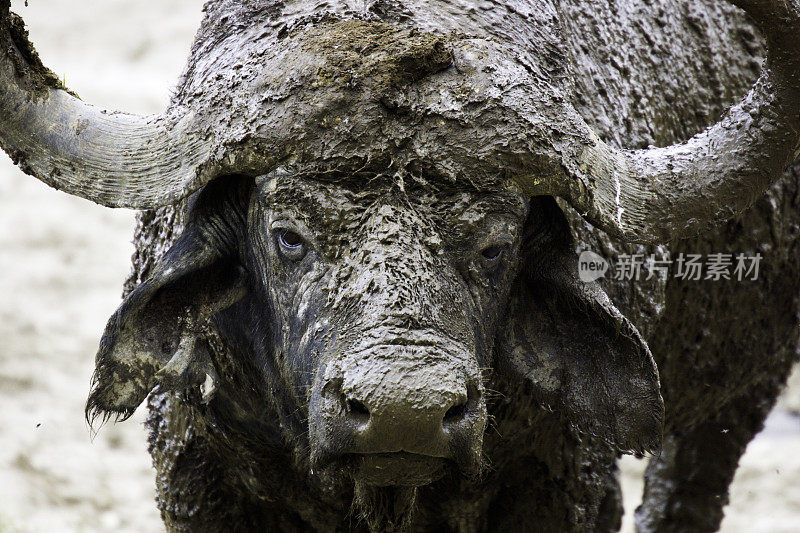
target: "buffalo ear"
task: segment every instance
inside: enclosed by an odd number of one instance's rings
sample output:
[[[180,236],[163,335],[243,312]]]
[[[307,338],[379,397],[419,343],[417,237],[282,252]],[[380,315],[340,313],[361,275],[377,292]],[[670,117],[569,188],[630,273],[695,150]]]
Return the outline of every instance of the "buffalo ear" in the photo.
[[[498,364],[501,370],[527,380],[540,403],[562,413],[570,427],[579,435],[591,435],[603,440],[622,452],[642,453],[655,450],[660,446],[664,413],[657,369],[648,347],[635,327],[624,317],[597,283],[581,281],[578,277],[578,263],[566,219],[552,198],[536,198],[532,203],[523,250],[523,267],[510,301],[508,323],[500,340]]]
[[[207,345],[200,335],[200,329],[211,316],[237,302],[245,293],[245,277],[238,260],[237,249],[240,207],[231,194],[212,183],[203,190],[191,209],[184,232],[156,265],[150,277],[126,297],[106,326],[96,358],[91,392],[86,405],[87,420],[93,421],[97,416],[127,419],[156,385],[166,388],[184,388],[203,383],[207,376],[216,377]]]

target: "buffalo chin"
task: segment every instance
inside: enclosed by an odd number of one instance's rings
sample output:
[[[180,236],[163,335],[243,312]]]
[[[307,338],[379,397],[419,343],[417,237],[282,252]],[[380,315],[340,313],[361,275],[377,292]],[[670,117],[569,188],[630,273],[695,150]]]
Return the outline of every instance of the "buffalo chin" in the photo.
[[[369,530],[374,533],[380,532],[405,533],[410,531],[415,512],[417,493],[417,487],[390,486],[382,487],[368,485],[356,480],[354,490],[353,513],[365,522]]]
[[[417,487],[427,485],[443,477],[446,472],[447,460],[441,458],[402,452],[395,453],[383,453],[362,455],[356,458],[353,475],[355,481],[359,484],[375,487]]]

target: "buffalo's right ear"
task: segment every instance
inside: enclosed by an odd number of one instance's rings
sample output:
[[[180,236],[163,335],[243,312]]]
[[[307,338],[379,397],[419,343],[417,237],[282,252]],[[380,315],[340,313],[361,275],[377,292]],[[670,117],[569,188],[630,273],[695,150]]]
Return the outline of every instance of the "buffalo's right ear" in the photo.
[[[563,213],[552,198],[536,198],[532,202],[523,249],[523,268],[512,296],[506,326],[499,341],[498,366],[504,371],[527,381],[539,403],[561,413],[568,425],[580,435],[591,435],[601,439],[620,451],[643,453],[660,447],[664,413],[657,370],[648,347],[634,326],[623,316],[596,282],[582,282],[578,276],[578,263],[568,225]]]
[[[199,334],[204,322],[216,313],[234,304],[246,293],[245,275],[239,261],[239,245],[244,228],[249,182],[244,178],[206,185],[190,208],[184,232],[156,265],[150,277],[132,292],[109,320],[100,343],[86,414],[90,421],[100,415],[104,418],[115,415],[120,419],[128,418],[157,384],[170,388],[181,388],[201,383],[209,376],[215,377],[207,346]]]

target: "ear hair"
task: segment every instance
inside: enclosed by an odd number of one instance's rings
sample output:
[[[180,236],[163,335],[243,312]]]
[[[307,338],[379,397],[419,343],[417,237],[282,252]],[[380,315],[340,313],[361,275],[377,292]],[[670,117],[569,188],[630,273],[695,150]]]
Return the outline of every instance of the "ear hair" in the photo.
[[[657,370],[649,349],[637,330],[619,311],[597,283],[583,283],[577,277],[577,259],[566,219],[552,198],[537,198],[532,202],[523,249],[525,264],[518,279],[517,289],[511,297],[507,326],[500,341],[498,365],[507,372],[529,382],[538,401],[561,412],[569,426],[579,434],[592,435],[607,442],[620,451],[641,453],[657,448],[660,443],[664,415]]]
[[[216,378],[208,347],[201,335],[202,326],[216,313],[232,305],[246,294],[246,277],[239,263],[238,248],[244,226],[244,212],[249,191],[245,182],[231,184],[232,180],[224,185],[210,183],[200,194],[191,207],[186,229],[155,267],[150,277],[129,295],[107,323],[96,358],[96,365],[86,409],[87,419],[90,423],[100,415],[105,420],[112,416],[122,419],[128,418],[156,385],[174,389],[194,386],[203,382],[207,377]]]

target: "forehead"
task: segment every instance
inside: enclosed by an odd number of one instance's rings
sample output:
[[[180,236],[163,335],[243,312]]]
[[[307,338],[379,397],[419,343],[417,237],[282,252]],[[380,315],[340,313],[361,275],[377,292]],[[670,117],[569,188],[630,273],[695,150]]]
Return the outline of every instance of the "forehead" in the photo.
[[[372,176],[333,180],[326,180],[300,175],[285,175],[273,177],[264,176],[257,179],[256,188],[258,199],[276,213],[300,219],[311,225],[323,225],[329,228],[339,225],[363,222],[365,213],[390,205],[392,212],[407,212],[422,220],[432,223],[466,224],[479,223],[488,216],[501,216],[519,219],[524,218],[527,213],[527,202],[519,193],[502,189],[462,190],[421,181],[384,176]]]

